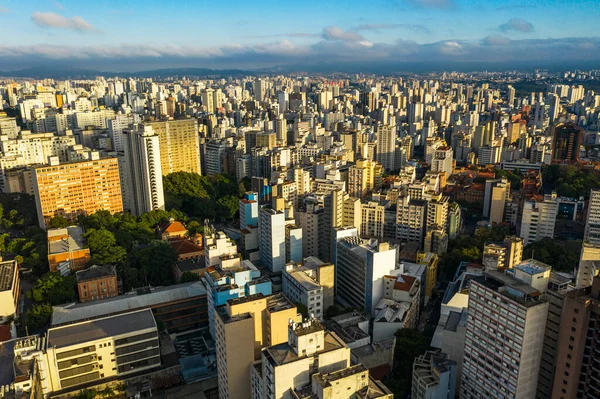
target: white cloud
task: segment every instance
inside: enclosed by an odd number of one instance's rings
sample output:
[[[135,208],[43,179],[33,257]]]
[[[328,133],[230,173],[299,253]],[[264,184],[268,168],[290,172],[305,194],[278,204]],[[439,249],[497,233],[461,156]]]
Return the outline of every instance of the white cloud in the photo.
[[[50,12],[34,12],[31,18],[36,25],[43,27],[73,30],[83,32],[99,31],[92,25],[79,16],[70,17],[66,17],[56,13]]]
[[[365,39],[359,34],[355,32],[349,31],[345,31],[337,26],[328,26],[323,29],[322,35],[323,39],[335,41],[335,40],[353,42],[359,42]]]

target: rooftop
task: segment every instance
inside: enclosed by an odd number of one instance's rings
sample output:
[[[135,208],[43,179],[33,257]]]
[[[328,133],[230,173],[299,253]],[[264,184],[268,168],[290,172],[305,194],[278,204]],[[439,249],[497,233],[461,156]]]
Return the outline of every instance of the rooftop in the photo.
[[[14,280],[15,272],[17,268],[17,263],[13,260],[9,261],[0,262],[0,291],[7,291],[12,289],[12,285]]]
[[[300,359],[306,358],[306,355],[300,355],[296,354],[288,342],[283,343],[265,348],[263,352],[268,361],[275,365],[280,365],[292,363]],[[328,352],[346,347],[345,344],[335,333],[326,331],[324,334],[324,348],[316,354]]]
[[[151,288],[150,292],[141,295],[134,291],[128,293],[117,297],[109,298],[86,303],[74,303],[53,307],[52,326],[58,326],[76,322],[86,320],[147,308],[171,302],[180,301],[204,295],[206,295],[206,290],[201,281],[166,287]]]
[[[52,328],[48,330],[48,347],[61,348],[94,341],[105,338],[118,336],[157,327],[151,309],[145,309],[143,310],[126,313],[83,322],[70,325]]]
[[[83,228],[79,226],[70,226],[62,229],[50,229],[47,231],[48,237],[48,249],[49,255],[62,253],[79,250],[83,248],[85,244],[83,236]]]
[[[76,277],[78,283],[91,280],[113,276],[116,277],[116,267],[112,265],[104,265],[100,266],[98,265],[94,265],[84,270],[76,271]]]
[[[281,311],[297,307],[293,302],[292,302],[282,293],[277,293],[267,297],[267,308],[270,313]]]
[[[551,270],[550,266],[542,262],[532,259],[528,259],[530,260],[525,260],[514,266],[517,269],[531,275],[539,274]]]

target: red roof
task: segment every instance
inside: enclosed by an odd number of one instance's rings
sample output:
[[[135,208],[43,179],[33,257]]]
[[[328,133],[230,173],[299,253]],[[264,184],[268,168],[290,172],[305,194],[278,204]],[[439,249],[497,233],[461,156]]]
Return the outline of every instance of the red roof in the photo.
[[[412,276],[401,274],[397,280],[396,281],[394,285],[394,290],[409,291],[412,287],[416,279],[417,278]],[[400,276],[403,281],[399,281]]]
[[[173,240],[169,241],[172,248],[176,251],[178,255],[183,255],[185,254],[198,252],[202,251],[202,248],[191,241],[183,239],[185,240]]]
[[[186,232],[187,230],[183,224],[181,222],[177,221],[174,221],[170,222],[166,222],[161,225],[160,229],[162,233],[171,233],[182,232]]]

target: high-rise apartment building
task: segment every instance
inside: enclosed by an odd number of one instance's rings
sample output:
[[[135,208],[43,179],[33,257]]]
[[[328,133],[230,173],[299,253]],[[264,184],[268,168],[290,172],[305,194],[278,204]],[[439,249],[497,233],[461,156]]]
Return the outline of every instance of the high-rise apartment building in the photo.
[[[596,398],[600,396],[600,381],[598,377],[600,370],[600,345],[598,323],[600,316],[600,278],[594,276],[592,286],[574,290],[566,294],[563,302],[562,315],[559,325],[557,354],[556,355],[556,366],[552,388],[552,399]]]
[[[422,246],[425,232],[426,217],[427,211],[427,201],[418,199],[412,199],[410,195],[407,195],[399,197],[397,205],[397,222],[396,239],[397,239],[403,242],[415,242]]]
[[[257,294],[241,298],[228,300],[226,305],[218,307],[215,312],[217,365],[219,398],[223,399],[246,398],[251,397],[251,370],[254,362],[260,360],[262,348],[287,342],[288,337],[287,330],[290,320],[297,322],[301,317],[297,312],[297,308],[282,294],[268,296]]]
[[[539,201],[535,199],[526,201],[523,206],[523,210],[520,233],[520,237],[524,239],[524,245],[546,238],[553,238],[556,219],[558,212],[559,204],[555,191],[554,193],[545,195],[543,200]]]
[[[594,278],[600,271],[600,244],[591,244],[588,242],[584,241],[582,247],[576,275],[576,287],[581,288],[591,286]]]
[[[115,213],[123,211],[123,206],[118,163],[117,158],[106,158],[94,160],[61,164],[53,164],[33,168],[33,180],[34,194],[40,227],[44,228],[53,216],[62,216],[71,221],[75,220],[78,215],[88,215],[103,210]]]
[[[395,269],[396,257],[396,247],[376,240],[362,240],[357,237],[345,237],[337,242],[336,265],[336,298],[341,302],[362,310],[370,314],[383,296],[383,277]]]
[[[395,170],[395,159],[396,137],[396,125],[379,125],[377,131],[377,143],[376,156],[377,162],[381,164],[386,170]]]
[[[571,123],[560,124],[553,127],[554,130],[552,142],[552,161],[555,162],[575,161],[579,160],[579,152],[583,137],[583,130],[576,125]]]
[[[490,179],[486,180],[484,193],[483,216],[485,217],[489,217],[491,223],[501,224],[504,220],[504,216],[506,203],[510,200],[510,183],[507,179],[503,178],[501,179]]]
[[[592,189],[590,194],[584,234],[584,241],[596,245],[600,245],[600,189]]]
[[[123,207],[136,216],[158,209],[164,209],[165,205],[164,194],[162,179],[161,159],[159,139],[150,126],[139,126],[123,131],[122,136],[123,155],[119,157],[119,162],[121,178],[121,186],[123,197]]]
[[[161,167],[163,175],[167,175],[179,171],[201,174],[200,157],[200,150],[198,128],[198,123],[196,119],[186,119],[182,120],[154,122],[149,124],[158,136],[159,140],[161,159]]]
[[[443,187],[445,187],[447,179],[452,175],[453,171],[453,151],[451,147],[446,146],[442,146],[437,148],[435,152],[431,161],[431,169],[433,172],[444,173],[443,184],[440,185]]]
[[[460,393],[460,399],[509,397],[516,398],[533,398],[536,394],[548,308],[548,302],[542,299],[542,295],[547,289],[550,267],[531,260],[515,266],[513,274],[509,275],[496,271],[485,272],[483,276],[473,278],[470,284],[468,308],[468,316]]]
[[[362,198],[366,196],[368,192],[373,190],[375,188],[376,174],[381,172],[379,165],[375,162],[368,160],[358,160],[355,165],[351,166],[348,170],[348,194],[352,197]]]
[[[334,304],[334,268],[333,264],[323,262],[319,259],[314,257],[308,257],[301,263],[288,263],[282,274],[282,292],[295,303],[302,303],[306,308],[309,315],[313,314],[315,318],[322,320],[327,309]]]
[[[286,236],[285,231],[286,220],[284,211],[277,211],[267,204],[259,208],[259,242],[260,258],[263,264],[270,270],[274,272],[280,272],[285,268],[286,260],[286,255],[285,240]]]

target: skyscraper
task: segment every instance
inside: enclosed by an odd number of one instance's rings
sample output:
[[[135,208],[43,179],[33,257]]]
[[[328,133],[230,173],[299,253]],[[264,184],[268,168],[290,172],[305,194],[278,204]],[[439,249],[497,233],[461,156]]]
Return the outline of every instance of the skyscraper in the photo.
[[[582,142],[583,134],[581,128],[571,123],[555,125],[552,143],[552,161],[554,162],[579,161],[579,149]]]
[[[395,156],[396,134],[396,126],[392,125],[379,125],[377,132],[377,141],[376,160],[387,170],[395,170]]]
[[[161,157],[160,151],[159,138],[150,126],[136,126],[132,129],[124,130],[122,136],[123,156],[119,157],[120,174],[122,179],[121,184],[123,195],[123,207],[134,215],[138,216],[156,209],[164,209],[165,204],[162,180]]]

